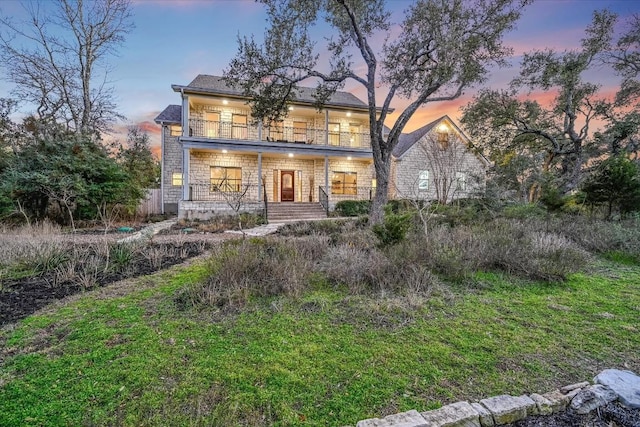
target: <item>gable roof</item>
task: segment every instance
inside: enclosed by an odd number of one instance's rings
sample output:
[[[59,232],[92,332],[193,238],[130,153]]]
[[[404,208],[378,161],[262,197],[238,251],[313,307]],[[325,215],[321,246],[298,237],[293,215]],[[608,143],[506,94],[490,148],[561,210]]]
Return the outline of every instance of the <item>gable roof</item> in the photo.
[[[398,143],[391,154],[397,159],[401,158],[411,147],[432,130],[441,122],[446,120],[449,125],[451,125],[456,132],[469,148],[476,148],[468,138],[448,115],[445,115],[410,133],[400,135]],[[475,154],[485,163],[485,166],[489,166],[490,162],[479,150],[475,150]]]
[[[398,137],[399,141],[392,153],[393,157],[399,158],[421,138],[428,133],[441,121],[445,118],[448,118],[448,116],[443,116],[410,133],[406,134],[402,134]]]
[[[181,105],[169,105],[153,120],[159,124],[180,124],[182,119],[182,109]]]
[[[177,92],[182,90],[186,92],[226,95],[244,97],[242,90],[236,88],[228,85],[226,83],[221,76],[217,76],[200,74],[186,86],[176,85],[172,85],[173,90]],[[368,105],[349,92],[337,91],[331,96],[326,105],[351,108],[363,109],[367,109]],[[296,91],[296,97],[294,101],[307,104],[315,104],[315,98],[312,96],[316,93],[316,88],[304,87],[299,87]]]

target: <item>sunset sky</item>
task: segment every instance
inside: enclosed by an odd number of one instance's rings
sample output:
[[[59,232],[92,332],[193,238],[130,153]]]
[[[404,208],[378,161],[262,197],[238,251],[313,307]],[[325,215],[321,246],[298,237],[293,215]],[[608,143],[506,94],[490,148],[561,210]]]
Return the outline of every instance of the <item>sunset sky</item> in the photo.
[[[134,0],[132,5],[135,28],[128,36],[117,57],[111,60],[114,69],[111,75],[117,94],[121,111],[127,118],[127,122],[121,124],[121,130],[132,124],[138,124],[149,133],[157,150],[159,146],[159,128],[153,121],[154,117],[169,104],[179,104],[179,95],[171,91],[171,84],[188,84],[198,73],[220,75],[236,52],[238,35],[254,35],[261,40],[265,27],[265,16],[262,6],[250,0],[183,0]],[[609,8],[623,18],[633,13],[640,13],[640,2],[631,0],[554,0],[539,0],[526,9],[515,30],[507,35],[505,41],[514,48],[513,68],[494,70],[487,85],[493,87],[502,87],[516,74],[522,53],[535,49],[549,48],[560,50],[577,48],[595,9]],[[411,131],[444,114],[449,114],[455,121],[460,117],[459,108],[470,100],[476,89],[470,89],[457,101],[429,104],[418,111],[405,130]],[[608,68],[598,68],[587,78],[602,84],[604,93],[614,91],[618,80]],[[5,0],[0,3],[0,13],[19,18],[24,13],[19,1]],[[403,0],[390,0],[389,4],[396,22],[400,20],[403,11],[410,2]],[[8,97],[11,93],[11,85],[3,80],[0,84],[0,97]],[[346,89],[363,99],[364,90],[351,83]],[[22,113],[28,113],[30,106],[24,106]]]

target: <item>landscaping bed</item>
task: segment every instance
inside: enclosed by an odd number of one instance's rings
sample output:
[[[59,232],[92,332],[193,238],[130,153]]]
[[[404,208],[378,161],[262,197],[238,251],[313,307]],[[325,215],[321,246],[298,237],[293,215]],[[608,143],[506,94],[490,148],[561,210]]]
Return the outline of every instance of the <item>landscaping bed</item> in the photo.
[[[119,280],[146,275],[182,262],[204,252],[211,244],[202,241],[156,242],[151,241],[129,244],[119,244],[110,239],[96,244],[96,235],[91,243],[75,243],[60,241],[51,244],[41,243],[32,246],[24,242],[27,248],[21,248],[26,254],[9,267],[0,285],[0,325],[15,322],[39,310],[52,302],[77,293],[108,285]]]

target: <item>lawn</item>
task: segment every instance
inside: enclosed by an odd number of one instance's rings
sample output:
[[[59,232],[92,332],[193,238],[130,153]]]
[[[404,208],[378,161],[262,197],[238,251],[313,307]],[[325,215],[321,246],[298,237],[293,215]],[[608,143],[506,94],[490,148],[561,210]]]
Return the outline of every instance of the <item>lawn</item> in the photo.
[[[204,260],[78,295],[0,330],[0,426],[120,425],[171,426],[200,425],[233,426],[353,426],[358,420],[412,409],[425,410],[462,399],[478,399],[496,394],[545,392],[565,384],[590,379],[603,368],[612,367],[640,371],[640,263],[615,254],[597,258],[589,273],[570,274],[564,282],[539,282],[498,272],[477,272],[463,280],[452,282],[426,295],[356,294],[316,277],[305,291],[295,296],[252,297],[240,308],[228,309],[183,305],[177,297],[182,290],[206,280],[212,267]]]

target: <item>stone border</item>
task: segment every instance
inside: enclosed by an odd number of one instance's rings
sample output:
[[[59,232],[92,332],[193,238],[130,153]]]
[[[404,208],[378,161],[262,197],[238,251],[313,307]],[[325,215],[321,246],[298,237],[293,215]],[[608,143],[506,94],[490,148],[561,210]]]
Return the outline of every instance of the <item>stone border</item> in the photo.
[[[458,402],[433,410],[421,413],[413,410],[388,416],[381,419],[375,418],[359,421],[355,427],[493,427],[516,422],[529,416],[540,415],[549,415],[566,410],[568,405],[579,414],[585,414],[620,398],[619,394],[606,385],[582,382],[565,386],[547,393],[517,396],[503,395],[483,399],[478,402]],[[595,383],[600,383],[598,374],[594,379]],[[616,371],[627,373],[637,378],[634,374],[628,371]],[[636,392],[640,395],[640,387]],[[623,404],[625,399],[620,399]],[[616,370],[605,370],[610,372]]]

